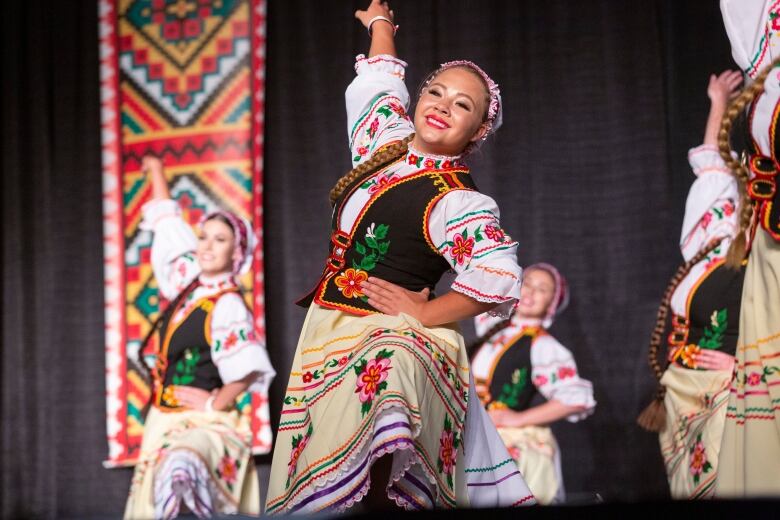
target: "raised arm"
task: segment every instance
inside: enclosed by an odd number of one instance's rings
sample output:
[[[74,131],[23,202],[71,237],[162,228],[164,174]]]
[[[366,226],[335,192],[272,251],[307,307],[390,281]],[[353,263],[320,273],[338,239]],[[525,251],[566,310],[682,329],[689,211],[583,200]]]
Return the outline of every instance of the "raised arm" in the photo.
[[[152,244],[151,263],[160,293],[171,300],[201,272],[194,255],[197,244],[197,240],[191,228],[181,219],[178,204],[172,198],[165,175],[162,161],[158,158],[146,155],[142,160],[142,169],[148,175],[152,190],[151,200],[142,206],[143,220],[140,227],[154,233]]]
[[[368,30],[371,36],[371,44],[369,52],[369,58],[379,55],[386,55],[397,57],[394,41],[394,37],[396,29],[394,22],[394,14],[387,2],[381,2],[378,0],[372,0],[366,10],[356,10],[355,16]]]
[[[724,256],[728,248],[728,244],[737,228],[736,204],[739,197],[736,181],[720,156],[717,144],[717,136],[721,120],[731,98],[735,96],[742,81],[741,72],[727,70],[718,75],[711,75],[706,93],[712,102],[705,130],[703,144],[689,151],[688,158],[694,173],[697,177],[689,191],[681,234],[680,245],[683,256],[687,261],[714,239],[722,238],[726,241],[712,254]]]

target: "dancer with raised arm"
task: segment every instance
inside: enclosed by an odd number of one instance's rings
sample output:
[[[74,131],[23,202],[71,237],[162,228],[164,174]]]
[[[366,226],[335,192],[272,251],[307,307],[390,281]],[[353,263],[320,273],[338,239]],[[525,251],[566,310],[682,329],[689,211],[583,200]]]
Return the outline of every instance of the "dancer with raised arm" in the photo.
[[[689,191],[679,245],[685,262],[670,282],[651,343],[650,362],[660,385],[656,400],[640,418],[640,425],[658,434],[672,497],[680,499],[706,498],[713,496],[735,354],[740,316],[740,304],[745,270],[743,261],[731,266],[726,263],[727,253],[738,230],[737,206],[739,197],[737,181],[721,158],[716,144],[721,121],[729,102],[737,93],[742,77],[740,71],[726,71],[710,77],[707,92],[711,102],[703,144],[689,151],[688,158],[696,178]],[[661,343],[665,338],[668,345],[668,365],[664,370],[658,358]],[[672,312],[670,335],[664,334],[669,308]]]
[[[361,500],[374,509],[396,505],[411,509],[528,504],[534,501],[485,412],[472,390],[465,346],[454,322],[491,310],[507,312],[519,296],[520,269],[516,260],[516,244],[501,230],[495,201],[477,191],[463,158],[501,124],[501,100],[498,87],[479,66],[467,61],[447,62],[425,79],[412,119],[406,113],[409,97],[404,81],[406,64],[395,55],[393,13],[386,4],[375,1],[355,15],[371,34],[370,56],[357,56],[356,77],[346,90],[349,142],[354,169],[339,180],[329,195],[334,207],[329,257],[314,289],[300,303],[310,306],[297,348],[285,397],[275,449],[267,504],[267,513],[341,511]],[[434,298],[431,292],[443,273],[451,269],[458,273],[450,292]]]
[[[249,268],[256,241],[250,224],[229,211],[216,211],[205,216],[199,226],[197,237],[181,217],[177,203],[171,199],[161,160],[145,156],[142,168],[151,176],[152,200],[143,206],[143,227],[154,232],[151,261],[160,294],[172,301],[155,322],[147,342],[160,324],[158,347],[152,372],[152,402],[145,420],[143,440],[125,511],[126,519],[171,518],[187,510],[200,518],[220,514],[258,514],[260,507],[258,481],[251,452],[250,417],[239,412],[236,400],[247,391],[266,391],[274,375],[264,346],[255,338],[253,317],[241,295],[235,276]]]

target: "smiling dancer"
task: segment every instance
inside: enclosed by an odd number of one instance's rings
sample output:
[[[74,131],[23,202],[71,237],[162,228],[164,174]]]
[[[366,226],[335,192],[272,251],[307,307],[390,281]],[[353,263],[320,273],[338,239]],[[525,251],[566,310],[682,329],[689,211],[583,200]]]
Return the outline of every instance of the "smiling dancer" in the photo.
[[[334,206],[330,254],[319,282],[302,304],[310,306],[293,363],[276,441],[267,505],[267,513],[341,511],[363,499],[373,509],[397,505],[410,509],[533,503],[533,499],[486,414],[473,393],[463,339],[454,323],[498,307],[497,311],[508,311],[519,296],[520,269],[516,260],[516,244],[500,228],[496,202],[476,190],[463,157],[501,124],[501,100],[498,87],[477,65],[467,61],[447,62],[426,78],[412,119],[405,112],[410,98],[403,81],[406,64],[395,56],[393,12],[375,0],[367,9],[354,14],[372,35],[369,57],[357,56],[357,76],[346,91],[349,138],[354,169],[337,182],[329,197]],[[432,299],[430,292],[443,273],[451,268],[458,274],[450,292]]]

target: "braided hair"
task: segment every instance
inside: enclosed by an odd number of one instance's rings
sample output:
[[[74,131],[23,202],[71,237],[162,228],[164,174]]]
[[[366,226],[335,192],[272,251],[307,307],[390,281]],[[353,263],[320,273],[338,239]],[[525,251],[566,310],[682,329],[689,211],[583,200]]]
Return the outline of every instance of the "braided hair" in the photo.
[[[415,134],[412,133],[400,141],[393,142],[379,149],[365,162],[355,167],[339,179],[331,190],[329,196],[331,205],[334,205],[343,192],[354,182],[361,177],[369,173],[377,170],[381,167],[391,163],[406,154],[409,142],[413,139]]]
[[[649,365],[659,383],[665,369],[658,358],[666,327],[672,295],[678,286],[694,266],[701,261],[721,243],[722,238],[714,241],[701,250],[692,258],[680,266],[670,281],[664,294],[657,312],[656,324],[651,336],[648,358]],[[665,427],[666,418],[663,401],[666,393],[666,387],[659,384],[654,399],[637,418],[637,423],[643,428],[652,432],[661,432]]]
[[[747,243],[746,236],[751,224],[753,213],[753,209],[747,189],[747,184],[750,175],[746,165],[732,156],[732,151],[730,135],[734,122],[745,109],[764,89],[764,83],[770,71],[780,64],[780,57],[778,57],[759,74],[753,83],[744,89],[731,103],[722,120],[718,136],[718,143],[721,157],[737,179],[740,197],[739,206],[739,229],[729,249],[726,260],[728,266],[735,269],[739,269],[747,251]]]

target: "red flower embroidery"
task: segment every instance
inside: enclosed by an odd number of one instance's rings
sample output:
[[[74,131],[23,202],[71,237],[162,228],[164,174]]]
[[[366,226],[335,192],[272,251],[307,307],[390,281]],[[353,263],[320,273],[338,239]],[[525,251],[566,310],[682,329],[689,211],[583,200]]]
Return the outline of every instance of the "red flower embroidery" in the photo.
[[[405,110],[401,104],[394,102],[390,102],[388,105],[391,110],[400,116],[404,116],[405,114]]]
[[[348,361],[348,357],[346,356],[344,356],[340,358],[338,362],[338,366],[345,366]]]
[[[712,214],[708,212],[702,218],[700,222],[703,229],[707,229],[712,220]]]
[[[707,462],[706,453],[704,446],[702,442],[697,442],[694,447],[692,451],[692,455],[690,465],[690,471],[692,475],[697,476],[701,475]]]
[[[509,446],[511,447],[507,447],[509,453],[513,460],[514,459],[516,462],[520,462],[519,461],[521,454],[520,450],[515,446]]]
[[[533,379],[533,383],[536,387],[540,387],[545,385],[548,383],[548,379],[546,376],[542,375],[538,375]]]
[[[225,339],[224,346],[225,350],[228,350],[237,344],[238,340],[238,337],[234,331],[231,331],[230,335]]]
[[[505,233],[501,228],[491,225],[487,225],[484,229],[486,236],[491,240],[498,242],[503,242],[505,237]]]
[[[441,168],[450,168],[453,166],[453,162],[450,160],[446,160],[441,164]]]
[[[780,30],[780,13],[776,12],[770,13],[770,15],[772,21],[772,29],[775,30]]]
[[[335,278],[334,282],[338,288],[346,298],[360,298],[364,296],[361,290],[361,283],[367,280],[368,276],[368,273],[360,269],[348,268],[340,275]]]
[[[732,215],[735,211],[735,205],[731,202],[729,201],[725,203],[723,207],[723,211],[725,216],[729,216]]]
[[[418,162],[419,158],[414,154],[410,153],[408,156],[408,164],[416,166]]]
[[[756,372],[754,372],[747,376],[747,377],[746,381],[749,386],[755,386],[759,384],[761,380],[761,376]]]
[[[357,377],[357,387],[355,391],[359,396],[361,402],[371,401],[379,389],[379,385],[387,379],[390,367],[390,359],[385,358],[373,359],[368,361],[363,372]]]
[[[236,460],[232,458],[225,454],[221,460],[220,465],[218,469],[222,479],[227,483],[231,484],[235,483],[237,476],[237,469]]]
[[[450,254],[459,266],[470,259],[473,253],[473,249],[475,242],[473,236],[466,239],[463,238],[462,234],[456,234],[453,240],[454,245],[450,248]]]
[[[310,383],[314,378],[313,372],[309,371],[302,375],[303,384],[304,383]]]
[[[440,445],[439,458],[443,467],[443,473],[450,475],[455,464],[456,454],[456,449],[454,445],[454,432],[445,430],[443,430],[440,440]]]
[[[398,180],[400,179],[397,175],[393,175],[390,177],[382,177],[370,187],[368,191],[371,194],[375,193],[380,190]]]
[[[288,486],[289,484],[289,478],[293,476],[295,472],[298,460],[300,456],[307,444],[310,437],[311,431],[311,426],[308,432],[305,436],[300,436],[296,445],[296,439],[293,440],[293,449],[291,455],[290,461],[288,463]]]
[[[423,164],[425,168],[434,168],[435,166],[435,161],[432,159],[429,158],[425,160]]]
[[[379,127],[379,119],[377,116],[372,122],[369,129],[368,133],[371,138],[373,138],[375,134]]]
[[[558,370],[558,377],[560,380],[576,376],[577,373],[575,368],[571,367],[560,367]]]
[[[357,154],[362,157],[363,156],[365,156],[368,152],[368,148],[365,146],[359,146],[357,150]]]

